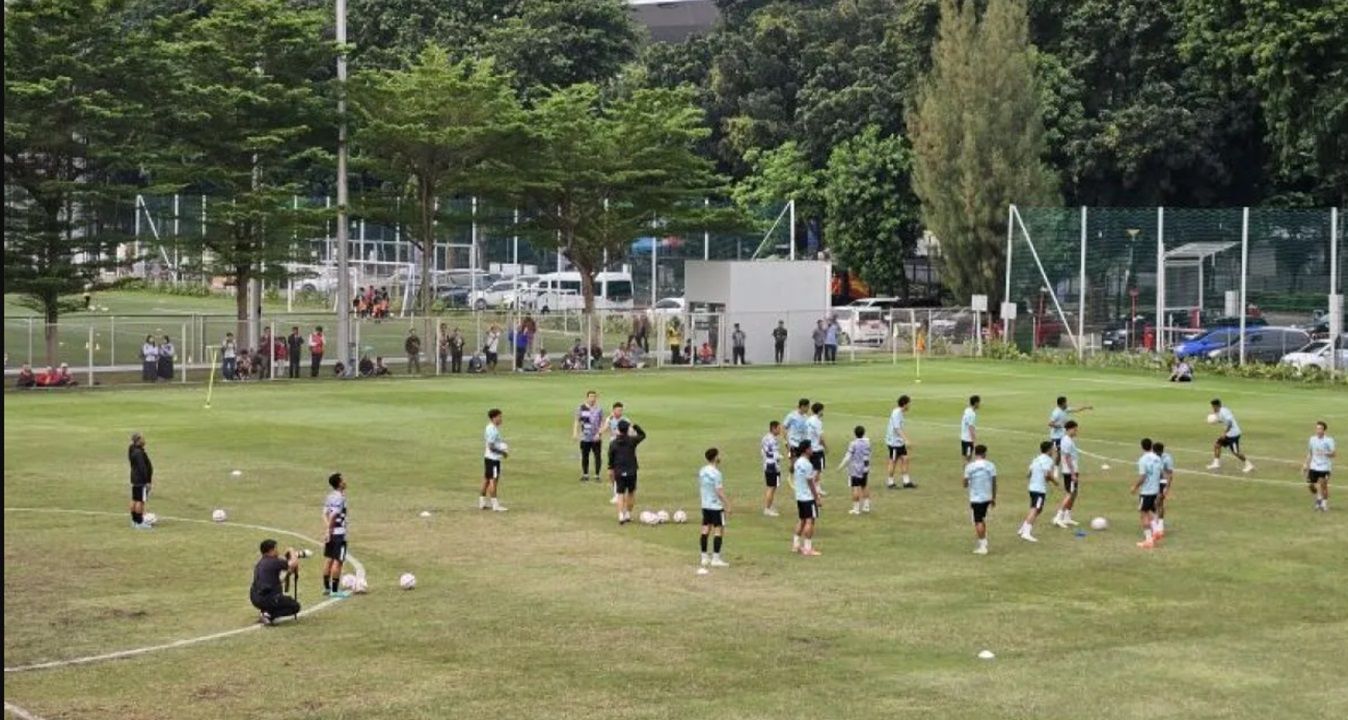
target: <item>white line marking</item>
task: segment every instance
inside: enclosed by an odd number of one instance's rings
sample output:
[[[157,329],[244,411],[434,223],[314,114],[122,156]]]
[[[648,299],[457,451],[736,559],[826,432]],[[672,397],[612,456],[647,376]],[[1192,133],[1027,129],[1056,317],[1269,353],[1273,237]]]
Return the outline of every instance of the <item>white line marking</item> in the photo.
[[[136,656],[162,650],[184,647],[258,630],[265,626],[256,623],[245,627],[149,646],[95,655],[3,668],[6,674],[94,663],[115,659]],[[210,520],[164,516],[160,516],[161,520],[212,525],[222,525],[261,531],[294,537],[315,545],[322,545],[315,540],[299,533],[272,527],[233,522],[217,523]],[[4,512],[24,512],[123,517],[125,513],[57,508],[5,507]],[[299,616],[307,616],[339,603],[340,599],[329,599],[302,611]],[[351,554],[346,559],[360,576],[365,573],[363,565]]]
[[[4,701],[4,709],[21,720],[44,720],[31,712],[8,701]]]

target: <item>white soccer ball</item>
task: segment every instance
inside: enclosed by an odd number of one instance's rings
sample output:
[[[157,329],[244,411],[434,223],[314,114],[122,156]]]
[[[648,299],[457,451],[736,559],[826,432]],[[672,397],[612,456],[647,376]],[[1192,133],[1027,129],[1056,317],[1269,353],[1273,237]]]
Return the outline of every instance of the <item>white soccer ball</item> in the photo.
[[[231,477],[238,478],[242,476],[243,474],[241,470],[236,469],[231,472]]]
[[[356,582],[356,575],[348,573],[341,576],[340,581],[340,588],[343,590],[354,590]]]
[[[212,513],[211,517],[212,521],[219,523],[227,521],[227,512],[223,509],[215,509]]]
[[[408,590],[415,588],[416,584],[416,577],[411,573],[405,573],[400,576],[399,582],[401,589]]]
[[[509,452],[509,447],[507,443],[503,442],[497,444],[500,452],[504,454]]]
[[[430,518],[432,514],[430,513],[432,512],[424,510],[419,513],[420,518]]]
[[[684,510],[680,509],[676,510],[672,517],[673,522],[678,524],[682,524],[687,522],[688,518],[687,514]]]
[[[150,512],[143,515],[143,522],[147,525],[153,525],[157,524],[158,518],[155,513]]]
[[[671,520],[671,516],[669,512],[663,509],[656,512],[657,518],[658,523],[666,523]]]
[[[1091,521],[1090,526],[1094,531],[1103,531],[1109,529],[1109,521],[1103,517],[1096,517]]]
[[[1219,420],[1219,416],[1215,413],[1211,413],[1207,415],[1206,420],[1208,424],[1217,424]]]
[[[353,580],[352,589],[353,593],[362,594],[368,592],[368,585],[366,579],[363,575],[356,575]]]
[[[995,658],[995,654],[991,651],[986,649],[979,652],[978,657],[985,660],[991,660]]]
[[[657,521],[657,516],[652,512],[648,510],[643,510],[639,515],[640,522],[647,525],[654,525]]]

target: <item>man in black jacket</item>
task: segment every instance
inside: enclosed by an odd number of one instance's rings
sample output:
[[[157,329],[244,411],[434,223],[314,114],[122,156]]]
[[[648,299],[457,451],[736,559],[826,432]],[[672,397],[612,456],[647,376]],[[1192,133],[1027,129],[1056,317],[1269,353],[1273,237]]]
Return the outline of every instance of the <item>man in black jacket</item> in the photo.
[[[250,590],[250,603],[260,611],[259,622],[270,625],[281,617],[298,615],[300,608],[299,602],[282,591],[282,577],[297,572],[299,563],[296,552],[287,552],[285,560],[278,556],[276,540],[266,539],[260,543],[261,557],[255,567],[254,576]]]
[[[305,345],[305,339],[301,334],[298,326],[293,326],[291,334],[287,338],[288,377],[297,380],[300,376],[301,353]]]
[[[647,437],[641,427],[622,420],[617,424],[618,435],[610,443],[608,449],[608,462],[616,493],[619,495],[619,525],[631,522],[637,484],[638,461],[636,452],[637,446]],[[634,436],[628,431],[636,431]]]
[[[145,503],[150,495],[153,470],[152,464],[145,449],[145,439],[141,433],[136,432],[131,435],[131,443],[128,450],[128,457],[130,466],[131,496],[130,512],[132,529],[152,529],[151,525],[144,522]]]

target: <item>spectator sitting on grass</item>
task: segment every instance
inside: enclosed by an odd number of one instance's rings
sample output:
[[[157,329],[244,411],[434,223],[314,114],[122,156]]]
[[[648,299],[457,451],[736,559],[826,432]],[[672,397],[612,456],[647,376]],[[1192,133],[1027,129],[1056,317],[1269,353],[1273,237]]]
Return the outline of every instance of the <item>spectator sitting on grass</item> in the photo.
[[[377,356],[375,362],[373,371],[373,375],[377,377],[390,375],[390,371],[384,363],[382,356]]]
[[[561,370],[566,371],[573,371],[580,370],[583,366],[583,360],[573,353],[564,354],[561,366]]]
[[[31,368],[30,364],[24,363],[21,367],[20,371],[16,379],[16,388],[23,389],[34,388],[37,384],[37,378]]]
[[[682,354],[678,364],[693,364],[695,360],[693,349],[692,339],[690,338],[685,341],[683,348]]]
[[[358,363],[358,373],[360,377],[372,377],[373,375],[375,366],[368,355],[363,355]]]
[[[534,360],[534,367],[537,372],[546,372],[552,370],[552,365],[550,360],[548,357],[546,349],[540,347],[539,351]]]
[[[1169,379],[1170,382],[1192,382],[1193,378],[1193,373],[1191,365],[1185,360],[1181,359],[1177,359]]]
[[[709,342],[704,342],[698,352],[698,360],[701,365],[710,365],[715,363],[715,353]]]
[[[346,367],[344,363],[340,361],[335,363],[333,368],[334,372],[334,376],[340,378],[345,376],[346,372]]]
[[[636,367],[630,356],[630,348],[633,342],[629,340],[625,346],[621,345],[613,352],[612,365],[614,369],[633,369]]]
[[[47,366],[44,371],[36,376],[36,387],[54,387],[57,377],[57,373],[53,367]]]
[[[71,376],[68,364],[62,363],[53,384],[58,387],[72,387],[78,385],[77,381]]]

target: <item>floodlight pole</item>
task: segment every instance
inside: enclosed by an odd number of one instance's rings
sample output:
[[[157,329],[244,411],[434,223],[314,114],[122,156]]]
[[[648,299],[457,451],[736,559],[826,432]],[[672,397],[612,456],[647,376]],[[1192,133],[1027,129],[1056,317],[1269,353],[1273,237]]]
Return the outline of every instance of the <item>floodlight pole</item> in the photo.
[[[1338,253],[1339,231],[1339,220],[1338,207],[1330,209],[1330,291],[1328,312],[1329,316],[1329,368],[1331,378],[1336,377],[1338,369],[1338,338],[1342,332],[1343,316],[1343,294],[1339,286],[1340,280],[1338,276],[1339,264]]]
[[[1246,319],[1248,303],[1247,296],[1248,262],[1249,218],[1249,207],[1243,208],[1242,227],[1241,272],[1240,292],[1241,304],[1239,311],[1239,364],[1243,366],[1246,361]]]
[[[1081,208],[1081,217],[1079,283],[1078,336],[1081,340],[1077,346],[1079,362],[1084,360],[1085,346],[1086,285],[1087,287],[1086,266],[1087,238],[1087,209],[1083,204]]]
[[[345,365],[347,375],[351,374],[355,365],[351,331],[350,312],[351,302],[348,213],[348,180],[347,175],[348,153],[346,109],[347,60],[345,50],[347,39],[347,0],[335,0],[336,30],[336,41],[339,47],[336,65],[338,88],[338,98],[337,109],[339,117],[336,184],[337,204],[336,233],[338,274],[337,283],[337,345],[339,349],[338,360]]]
[[[1015,205],[1011,203],[1008,208],[1007,233],[1005,287],[1003,299],[1003,303],[1011,302],[1011,282]],[[1002,321],[1002,338],[1004,342],[1010,342],[1009,336],[1010,332],[1010,319],[1003,314]]]
[[[1158,229],[1156,243],[1157,256],[1156,263],[1157,290],[1156,299],[1156,313],[1154,319],[1155,330],[1154,335],[1155,350],[1159,355],[1164,345],[1164,329],[1167,325],[1164,317],[1166,298],[1165,248],[1164,241],[1164,207],[1158,207],[1157,212]]]

